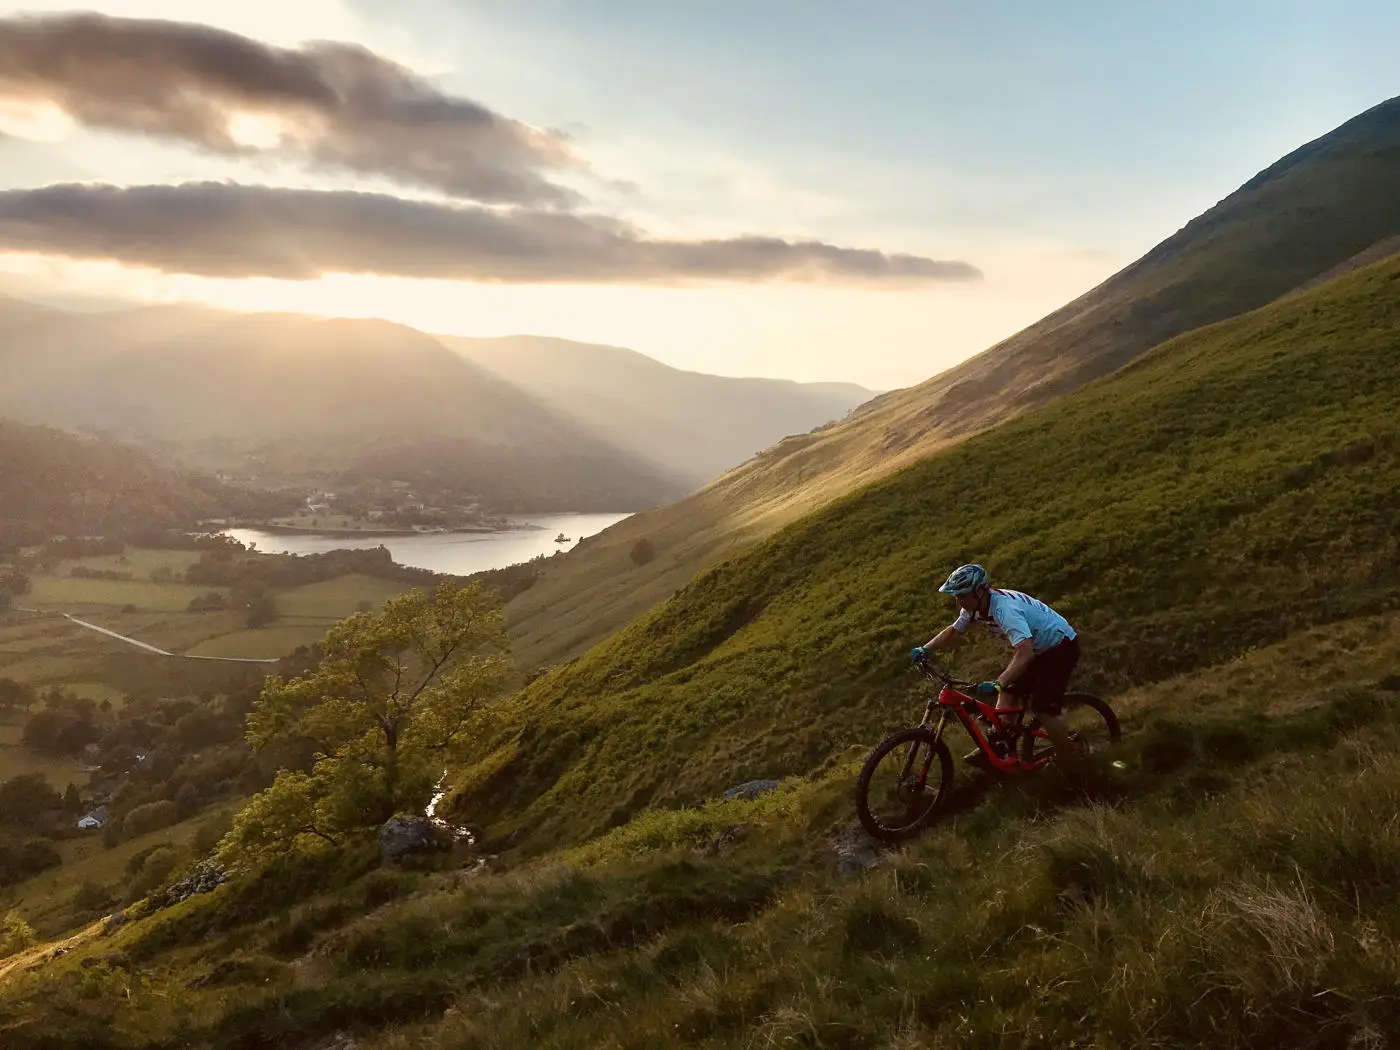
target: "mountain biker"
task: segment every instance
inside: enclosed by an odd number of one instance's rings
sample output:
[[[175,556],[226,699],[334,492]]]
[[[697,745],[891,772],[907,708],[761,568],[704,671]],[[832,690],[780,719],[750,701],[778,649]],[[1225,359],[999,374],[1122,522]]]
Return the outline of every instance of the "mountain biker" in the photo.
[[[968,628],[979,623],[1015,649],[1010,663],[995,680],[980,683],[974,692],[982,698],[997,697],[997,711],[1021,707],[1011,697],[1029,697],[1029,708],[1049,734],[1062,769],[1072,749],[1068,745],[1068,728],[1061,711],[1068,682],[1079,660],[1080,650],[1076,633],[1064,617],[1043,602],[1016,590],[991,588],[986,570],[978,564],[967,564],[954,570],[939,590],[955,597],[960,611],[956,621],[920,647],[911,650],[911,658],[917,660],[935,650],[961,643]],[[980,748],[966,756],[965,761],[974,762],[983,756]],[[993,747],[1003,748],[1009,743],[994,733]]]

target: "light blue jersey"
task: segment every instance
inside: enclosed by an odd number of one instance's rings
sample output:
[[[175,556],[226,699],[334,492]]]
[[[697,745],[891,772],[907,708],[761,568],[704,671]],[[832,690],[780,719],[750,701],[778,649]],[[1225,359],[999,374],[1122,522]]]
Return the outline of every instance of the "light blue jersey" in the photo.
[[[994,588],[990,593],[988,616],[962,610],[952,627],[961,634],[975,623],[981,624],[994,634],[1015,645],[1029,638],[1035,653],[1042,652],[1077,635],[1066,619],[1046,604],[1019,591]]]

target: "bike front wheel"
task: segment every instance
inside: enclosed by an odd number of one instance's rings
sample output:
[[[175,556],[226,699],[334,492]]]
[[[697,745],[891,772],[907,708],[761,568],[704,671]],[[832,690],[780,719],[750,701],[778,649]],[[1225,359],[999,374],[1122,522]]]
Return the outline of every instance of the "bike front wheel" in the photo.
[[[953,776],[953,763],[948,747],[926,727],[915,727],[894,733],[877,745],[866,761],[858,779],[856,794],[857,812],[862,825],[872,836],[888,842],[896,842],[908,838],[927,825],[944,801]]]
[[[1081,758],[1102,752],[1121,740],[1121,729],[1116,715],[1107,703],[1089,694],[1067,693],[1064,698],[1062,712],[1069,730],[1069,740]],[[1055,748],[1045,731],[1038,726],[1022,733],[1020,743],[1020,757],[1025,763],[1038,763],[1053,761]]]

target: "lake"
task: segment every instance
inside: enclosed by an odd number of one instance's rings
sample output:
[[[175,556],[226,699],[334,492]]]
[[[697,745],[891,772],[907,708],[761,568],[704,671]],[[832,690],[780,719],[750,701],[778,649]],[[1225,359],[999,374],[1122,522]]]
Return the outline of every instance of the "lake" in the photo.
[[[551,555],[556,551],[572,549],[578,541],[630,516],[626,513],[560,513],[533,515],[504,515],[519,528],[498,532],[364,536],[348,534],[287,533],[248,528],[229,528],[223,533],[266,553],[310,554],[339,549],[356,549],[386,546],[397,563],[460,576],[528,561],[540,554]],[[562,531],[571,542],[555,544],[554,539]]]

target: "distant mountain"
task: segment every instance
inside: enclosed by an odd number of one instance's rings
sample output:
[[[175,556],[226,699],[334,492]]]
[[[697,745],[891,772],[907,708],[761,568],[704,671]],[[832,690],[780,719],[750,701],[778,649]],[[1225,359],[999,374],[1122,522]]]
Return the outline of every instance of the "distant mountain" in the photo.
[[[695,485],[711,480],[786,436],[800,434],[841,418],[875,394],[852,383],[801,383],[777,379],[724,377],[673,368],[633,350],[533,336],[486,339],[438,336],[446,346],[538,398],[555,411],[583,423],[613,444],[655,461]]]
[[[415,448],[432,448],[434,469],[442,468],[445,449],[482,461],[481,476],[510,479],[504,490],[482,490],[487,503],[506,493],[511,506],[523,509],[576,509],[563,490],[607,493],[618,502],[607,509],[628,510],[651,506],[682,494],[686,482],[641,457],[620,449],[416,329],[377,320],[334,320],[282,314],[232,314],[192,307],[159,307],[98,314],[21,314],[11,330],[0,329],[0,366],[6,378],[0,393],[0,413],[24,420],[114,435],[187,463],[280,477],[368,470],[396,455],[400,466]],[[520,477],[568,479],[567,485],[532,489]],[[518,477],[511,473],[515,460],[535,465]]]
[[[511,604],[517,649],[526,662],[548,662],[581,651],[682,587],[701,567],[875,479],[1112,372],[1166,339],[1265,305],[1364,253],[1400,233],[1400,102],[1399,98],[1381,104],[1281,159],[1109,280],[1011,338],[920,385],[877,396],[836,426],[787,440],[678,503],[626,520],[550,566],[545,577]],[[633,545],[646,536],[659,555],[638,569],[628,558]],[[567,610],[574,629],[561,629],[560,610]],[[944,492],[937,497],[956,501],[958,492]]]
[[[0,419],[0,549],[17,544],[39,542],[53,534],[78,535],[125,535],[192,524],[199,518],[248,511],[247,495],[207,479],[192,477],[160,466],[139,451],[112,441],[75,436],[49,427],[35,427]]]

